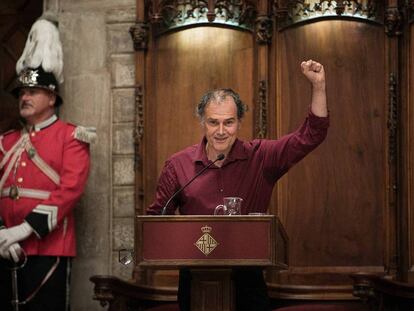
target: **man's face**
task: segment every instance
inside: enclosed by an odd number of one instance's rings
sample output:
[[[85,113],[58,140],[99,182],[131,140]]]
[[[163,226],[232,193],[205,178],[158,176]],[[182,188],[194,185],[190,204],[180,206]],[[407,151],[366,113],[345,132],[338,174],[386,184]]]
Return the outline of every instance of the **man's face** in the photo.
[[[241,123],[237,116],[237,107],[232,97],[228,96],[224,101],[216,102],[214,101],[209,103],[206,107],[202,124],[207,141],[207,154],[210,159],[216,158],[218,154],[224,153],[223,154],[227,155],[236,139]]]
[[[56,98],[54,94],[46,90],[39,88],[22,88],[19,93],[19,109],[21,117],[25,119],[28,124],[32,125],[37,124],[48,119],[48,118],[54,114],[54,105]]]

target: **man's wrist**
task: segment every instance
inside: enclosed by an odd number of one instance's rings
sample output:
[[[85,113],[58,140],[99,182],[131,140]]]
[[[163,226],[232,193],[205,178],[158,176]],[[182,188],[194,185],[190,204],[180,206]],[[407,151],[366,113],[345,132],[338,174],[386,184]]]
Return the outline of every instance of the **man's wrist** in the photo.
[[[326,86],[325,81],[321,82],[318,82],[312,83],[312,90],[315,92],[325,92],[326,90]]]
[[[29,237],[33,232],[34,231],[32,227],[25,221],[20,225],[19,226],[23,233],[25,237]]]

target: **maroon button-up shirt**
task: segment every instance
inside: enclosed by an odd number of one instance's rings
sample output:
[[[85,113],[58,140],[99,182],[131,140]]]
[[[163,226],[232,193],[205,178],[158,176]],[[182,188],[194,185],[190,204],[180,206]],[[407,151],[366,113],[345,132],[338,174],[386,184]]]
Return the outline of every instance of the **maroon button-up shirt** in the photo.
[[[180,214],[195,215],[212,215],[216,206],[223,203],[223,198],[229,196],[235,196],[243,198],[242,214],[253,212],[266,212],[275,183],[282,176],[294,165],[320,144],[326,136],[330,118],[318,117],[310,112],[303,125],[296,131],[277,140],[270,140],[258,139],[247,142],[236,140],[221,167],[212,166],[190,184],[169,203],[166,214],[172,214],[178,206]],[[206,138],[199,144],[191,146],[171,156],[166,162],[159,179],[155,200],[147,210],[147,214],[160,214],[163,207],[171,196],[201,170],[210,163],[206,153]]]

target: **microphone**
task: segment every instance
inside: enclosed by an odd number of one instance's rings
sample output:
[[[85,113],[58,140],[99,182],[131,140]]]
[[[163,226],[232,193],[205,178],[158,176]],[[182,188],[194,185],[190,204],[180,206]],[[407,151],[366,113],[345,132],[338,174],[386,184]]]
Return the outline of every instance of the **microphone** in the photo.
[[[218,161],[224,160],[225,156],[224,154],[219,154],[216,159],[203,168],[202,170],[193,177],[183,186],[174,193],[167,202],[162,209],[161,215],[165,215],[166,210],[170,202],[182,191],[199,176],[204,172],[210,167]]]

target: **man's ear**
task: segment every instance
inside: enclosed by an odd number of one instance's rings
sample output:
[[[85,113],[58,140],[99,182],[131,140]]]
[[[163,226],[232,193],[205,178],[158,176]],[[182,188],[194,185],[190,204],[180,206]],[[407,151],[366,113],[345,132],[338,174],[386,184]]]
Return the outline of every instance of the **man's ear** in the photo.
[[[56,94],[55,94],[51,92],[50,91],[49,98],[49,104],[50,106],[54,106],[56,102],[57,97]]]

